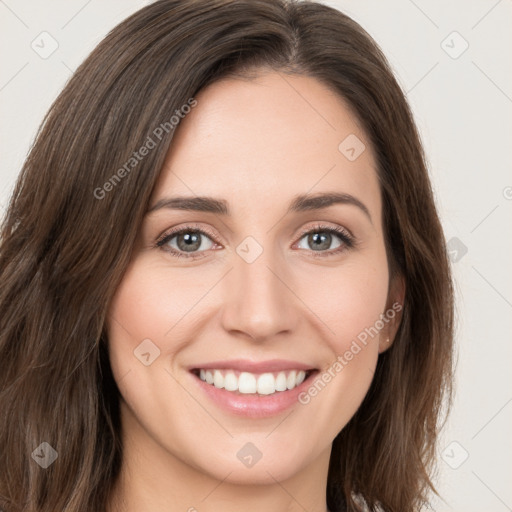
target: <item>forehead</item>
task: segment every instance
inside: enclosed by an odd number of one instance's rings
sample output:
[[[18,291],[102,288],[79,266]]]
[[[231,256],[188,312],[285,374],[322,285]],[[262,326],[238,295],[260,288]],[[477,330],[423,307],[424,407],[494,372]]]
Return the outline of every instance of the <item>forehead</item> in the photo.
[[[373,152],[366,135],[344,100],[314,78],[267,71],[252,79],[226,79],[216,82],[203,90],[196,96],[197,106],[181,121],[173,140],[154,194],[155,201],[166,195],[207,195],[227,198],[234,211],[260,210],[268,207],[268,203],[281,204],[291,197],[299,194],[332,191],[352,194],[364,201],[378,219],[380,214],[380,195]]]

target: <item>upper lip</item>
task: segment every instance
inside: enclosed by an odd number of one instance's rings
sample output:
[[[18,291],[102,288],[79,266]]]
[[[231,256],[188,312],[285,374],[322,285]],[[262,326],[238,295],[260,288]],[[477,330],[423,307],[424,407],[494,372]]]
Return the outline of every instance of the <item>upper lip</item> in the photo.
[[[296,361],[280,359],[276,359],[258,362],[249,360],[239,359],[234,360],[224,360],[194,365],[189,367],[189,371],[201,369],[230,369],[254,373],[276,372],[284,370],[312,370],[316,369],[312,365],[301,363]]]

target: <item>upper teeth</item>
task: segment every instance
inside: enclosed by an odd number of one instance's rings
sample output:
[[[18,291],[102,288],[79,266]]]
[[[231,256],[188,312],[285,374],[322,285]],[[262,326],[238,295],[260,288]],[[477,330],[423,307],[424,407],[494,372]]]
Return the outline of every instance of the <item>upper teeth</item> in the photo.
[[[264,395],[273,394],[273,393],[293,389],[304,381],[307,372],[302,370],[282,371],[275,374],[271,373],[255,374],[247,372],[236,372],[232,370],[208,370],[200,369],[199,375],[200,379],[219,388],[223,388],[229,391],[238,391],[245,394],[256,393]]]

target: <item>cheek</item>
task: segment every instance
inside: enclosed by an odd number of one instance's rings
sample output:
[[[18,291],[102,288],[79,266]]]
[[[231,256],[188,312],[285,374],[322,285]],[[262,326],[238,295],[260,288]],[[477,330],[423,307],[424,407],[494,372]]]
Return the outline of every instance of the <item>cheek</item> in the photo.
[[[352,345],[352,341],[357,340],[373,350],[378,350],[379,329],[375,329],[375,324],[380,325],[379,319],[384,312],[387,300],[389,280],[386,261],[384,257],[377,263],[365,261],[348,264],[339,268],[321,269],[309,273],[307,280],[302,279],[304,295],[308,289],[308,305],[325,326],[324,332],[331,348],[337,355],[345,353]]]
[[[194,425],[204,424],[204,412],[197,404],[173,375],[173,357],[189,341],[189,337],[196,327],[189,323],[195,311],[194,307],[210,286],[208,276],[204,276],[204,286],[200,287],[198,282],[192,282],[194,269],[181,269],[175,272],[144,260],[143,256],[131,262],[111,302],[108,313],[107,328],[111,368],[123,400],[124,413],[123,420],[137,431],[141,424],[152,437],[171,447],[173,452],[180,453],[182,446],[179,442],[169,441],[170,432],[172,439],[184,440],[184,432],[194,431]],[[180,415],[180,421],[176,421],[176,413],[183,408],[187,411],[187,415]]]
[[[180,343],[175,341],[184,338],[180,333],[187,323],[187,314],[199,297],[197,288],[190,286],[190,278],[185,270],[180,276],[165,271],[138,258],[129,266],[113,298],[108,311],[107,329],[110,361],[112,371],[122,395],[134,408],[146,403],[149,416],[159,409],[154,401],[161,389],[169,389],[174,386],[174,382],[167,372],[174,353],[180,349]]]
[[[323,269],[308,276],[303,282],[304,290],[315,290],[308,297],[308,305],[322,321],[325,343],[329,345],[331,355],[328,362],[312,384],[300,398],[301,403],[310,410],[309,417],[316,420],[310,427],[311,431],[318,436],[322,435],[321,428],[317,429],[316,425],[328,426],[330,436],[335,437],[356,412],[368,390],[372,381],[378,357],[379,339],[382,327],[381,316],[385,311],[387,299],[389,279],[385,255],[383,251],[381,257],[372,259],[371,263],[366,259],[332,269],[327,272]]]
[[[335,291],[317,300],[317,304],[322,303],[324,307],[320,315],[332,332],[325,339],[329,344],[331,355],[329,361],[311,384],[299,397],[299,401],[307,411],[308,431],[312,438],[324,438],[333,439],[341,431],[354,415],[361,404],[372,382],[378,358],[379,338],[379,330],[374,328],[384,310],[387,296],[387,276],[379,271],[362,276],[354,271],[339,277],[338,281],[330,280],[331,285],[337,285]]]
[[[132,352],[144,339],[149,339],[158,346],[161,353],[172,354],[177,348],[173,342],[177,334],[187,323],[186,316],[201,297],[199,283],[194,282],[193,269],[182,269],[178,272],[171,272],[167,269],[156,265],[147,264],[141,259],[133,262],[126,272],[109,308],[109,338],[112,351],[122,350],[127,353]]]

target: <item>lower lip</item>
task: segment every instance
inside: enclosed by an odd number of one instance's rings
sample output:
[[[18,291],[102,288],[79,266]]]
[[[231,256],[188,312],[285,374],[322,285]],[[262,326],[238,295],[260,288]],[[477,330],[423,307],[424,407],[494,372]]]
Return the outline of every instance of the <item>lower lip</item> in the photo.
[[[242,394],[238,392],[231,392],[207,383],[191,372],[190,373],[197,384],[212,401],[225,410],[235,415],[252,418],[263,418],[273,416],[285,411],[298,402],[298,395],[307,389],[311,384],[312,380],[318,372],[315,370],[298,386],[290,390],[275,393],[270,395]]]

